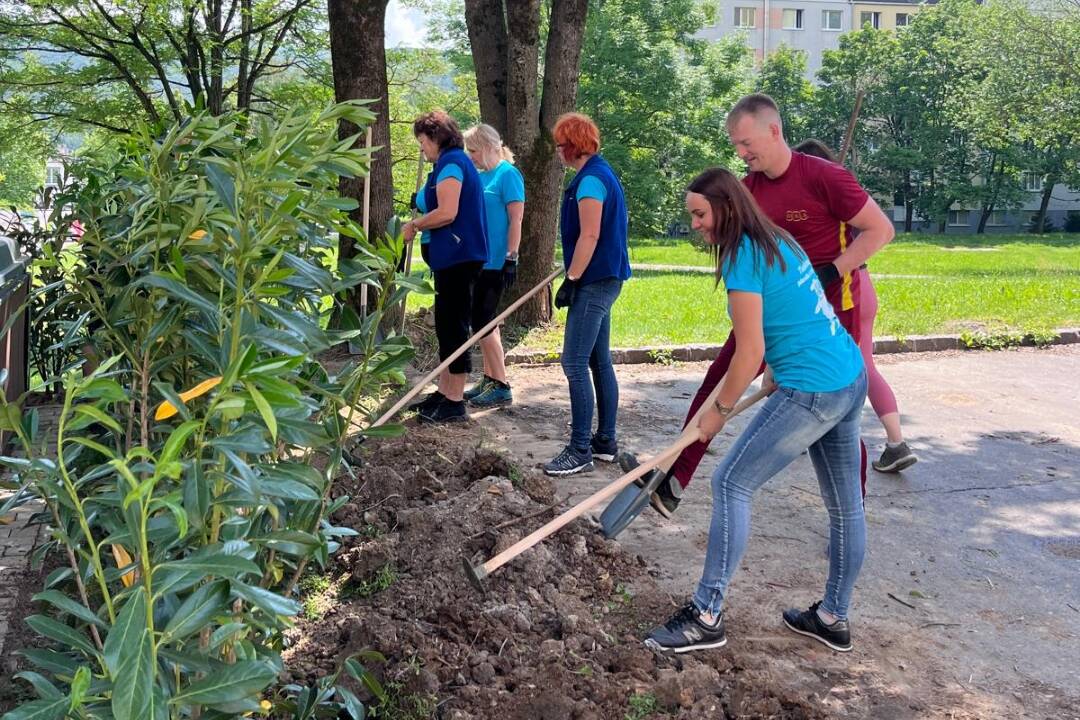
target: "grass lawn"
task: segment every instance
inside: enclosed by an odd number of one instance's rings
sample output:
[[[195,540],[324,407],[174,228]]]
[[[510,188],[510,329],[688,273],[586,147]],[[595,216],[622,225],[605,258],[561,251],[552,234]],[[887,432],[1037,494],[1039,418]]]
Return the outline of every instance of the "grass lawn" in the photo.
[[[901,235],[871,260],[870,268],[878,294],[880,307],[874,334],[906,336],[977,329],[1035,332],[1080,325],[1080,235],[1000,235],[966,236]],[[612,345],[622,347],[650,344],[708,343],[722,341],[729,329],[723,294],[714,290],[711,275],[637,270],[626,285],[612,312]],[[685,240],[634,240],[630,249],[633,264],[693,265],[708,266],[711,258]],[[561,347],[564,310],[559,312],[554,326],[532,330],[522,341],[520,347],[552,350]],[[410,310],[431,303],[431,297],[409,297]]]

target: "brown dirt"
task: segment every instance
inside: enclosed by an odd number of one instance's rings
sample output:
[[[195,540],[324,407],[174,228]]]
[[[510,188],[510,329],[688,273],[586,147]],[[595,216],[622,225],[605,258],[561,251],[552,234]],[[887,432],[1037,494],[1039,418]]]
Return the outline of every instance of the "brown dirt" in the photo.
[[[335,488],[351,498],[333,520],[362,532],[336,555],[332,569],[339,595],[319,619],[302,621],[289,635],[292,644],[285,654],[289,680],[300,681],[330,672],[350,653],[369,648],[383,653],[389,662],[372,668],[394,690],[396,711],[401,717],[602,719],[630,717],[725,718],[828,718],[806,695],[776,686],[766,669],[743,662],[738,653],[709,653],[683,658],[657,657],[641,644],[641,635],[653,622],[674,610],[675,600],[659,589],[641,560],[604,538],[588,520],[579,520],[491,575],[482,597],[467,580],[460,564],[463,556],[479,563],[551,518],[550,512],[491,533],[486,529],[536,512],[553,503],[556,488],[543,475],[516,467],[508,457],[477,443],[478,431],[472,422],[453,428],[411,428],[407,437],[365,444],[365,462],[355,478],[341,478]],[[365,599],[348,591],[390,565],[396,578],[390,587]]]

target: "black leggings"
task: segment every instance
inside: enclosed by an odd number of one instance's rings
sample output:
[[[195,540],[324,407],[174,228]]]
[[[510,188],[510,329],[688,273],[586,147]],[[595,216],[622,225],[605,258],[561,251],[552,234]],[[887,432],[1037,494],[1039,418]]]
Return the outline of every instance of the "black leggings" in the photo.
[[[479,261],[464,263],[433,271],[435,291],[434,310],[436,335],[438,340],[440,361],[443,361],[468,340],[471,334],[471,319],[473,304],[473,292],[483,264]],[[472,371],[471,353],[467,351],[449,365],[449,372],[455,374],[468,373]]]

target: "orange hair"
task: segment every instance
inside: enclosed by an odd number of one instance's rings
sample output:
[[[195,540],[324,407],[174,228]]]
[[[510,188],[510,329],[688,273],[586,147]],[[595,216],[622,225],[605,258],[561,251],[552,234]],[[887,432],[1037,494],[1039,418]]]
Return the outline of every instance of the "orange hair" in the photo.
[[[569,146],[565,156],[575,159],[587,154],[594,154],[599,151],[600,143],[599,131],[597,125],[586,115],[580,113],[573,112],[563,114],[557,119],[553,131],[554,139],[557,145]]]

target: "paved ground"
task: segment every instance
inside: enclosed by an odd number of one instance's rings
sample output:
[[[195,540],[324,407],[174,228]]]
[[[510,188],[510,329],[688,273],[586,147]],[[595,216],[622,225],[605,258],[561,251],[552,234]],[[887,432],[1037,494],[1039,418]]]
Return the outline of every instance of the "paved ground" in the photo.
[[[29,555],[36,542],[39,526],[28,526],[27,521],[36,510],[25,506],[0,520],[0,658],[5,655],[5,639],[11,624],[22,620],[11,616],[19,589],[16,583],[27,566]],[[6,495],[0,490],[0,504],[6,499]]]
[[[835,705],[837,717],[1080,717],[1080,346],[1038,350],[893,355],[882,360],[883,371],[897,391],[908,437],[922,461],[901,476],[871,473],[867,505],[871,548],[856,590],[852,619],[857,651],[847,656],[822,651],[778,627],[778,613],[788,603],[804,605],[819,597],[826,570],[826,521],[809,461],[803,456],[765,487],[756,499],[754,533],[744,564],[731,589],[728,606],[730,640],[766,654],[780,681],[806,685]],[[658,575],[676,598],[688,594],[699,576],[711,509],[708,478],[720,455],[747,420],[742,416],[712,448],[672,522],[647,511],[619,540],[659,568]],[[513,367],[511,374],[517,405],[477,416],[487,432],[529,464],[547,461],[566,441],[568,410],[564,380],[558,367]],[[617,369],[621,387],[620,432],[623,446],[647,456],[673,440],[706,365],[685,364],[676,366],[622,366]],[[618,475],[607,466],[590,475],[563,481],[564,488],[580,500]],[[863,422],[871,452],[879,451],[884,435],[869,406]]]

